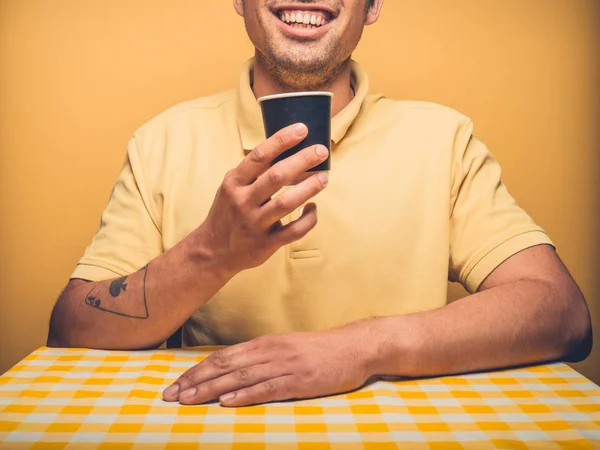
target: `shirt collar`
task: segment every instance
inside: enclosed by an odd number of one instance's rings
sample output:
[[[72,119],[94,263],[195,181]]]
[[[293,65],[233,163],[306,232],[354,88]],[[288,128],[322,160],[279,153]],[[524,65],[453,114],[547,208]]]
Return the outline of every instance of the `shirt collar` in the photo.
[[[243,150],[251,150],[265,139],[261,109],[250,86],[251,71],[253,70],[254,58],[250,58],[244,65],[239,80],[239,85],[237,95],[237,118]],[[367,74],[356,61],[351,60],[350,64],[351,76],[351,82],[355,92],[354,98],[348,105],[332,118],[331,131],[332,141],[337,144],[345,135],[347,131],[358,115],[369,88]]]

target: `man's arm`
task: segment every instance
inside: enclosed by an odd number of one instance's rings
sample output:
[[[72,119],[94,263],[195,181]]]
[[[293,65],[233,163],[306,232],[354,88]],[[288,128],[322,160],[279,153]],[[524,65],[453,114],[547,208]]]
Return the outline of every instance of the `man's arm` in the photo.
[[[590,317],[585,298],[551,246],[541,245],[521,251],[504,262],[490,274],[480,287],[478,292],[437,310],[404,316],[381,319],[372,324],[377,350],[373,368],[374,373],[415,377],[465,372],[562,359],[577,361],[584,359],[590,353],[592,340]]]
[[[327,185],[327,177],[321,173],[311,176],[285,192],[273,197],[283,186],[327,158],[327,148],[323,146],[311,146],[271,166],[275,157],[302,141],[308,132],[306,126],[298,124],[283,129],[259,145],[234,169],[228,173],[218,191],[206,220],[175,247],[157,257],[139,271],[124,277],[97,282],[72,279],[59,298],[52,313],[48,341],[48,346],[101,348],[108,349],[134,349],[155,347],[165,340],[238,272],[262,264],[279,248],[301,238],[317,224],[315,204],[307,204],[301,217],[283,226],[279,220],[307,202]]]
[[[77,279],[72,279],[59,297],[51,316],[48,345],[54,347],[82,347],[112,349],[136,349],[156,347],[163,342],[203,304],[215,294],[230,278],[231,274],[224,270],[224,265],[211,254],[208,246],[195,244],[192,239],[186,239],[170,250],[156,258],[143,268],[129,276],[96,282]],[[204,230],[196,230],[195,235],[198,241],[207,239]]]
[[[218,398],[224,406],[240,406],[294,398],[317,397],[346,391],[360,387],[370,376],[383,375],[410,377],[431,376],[482,370],[561,359],[580,360],[587,356],[591,348],[591,327],[588,309],[582,294],[552,248],[546,244],[521,251],[507,260],[492,272],[480,287],[480,292],[433,311],[360,321],[333,330],[266,336],[221,350],[187,371],[163,393],[165,400],[194,404]]]

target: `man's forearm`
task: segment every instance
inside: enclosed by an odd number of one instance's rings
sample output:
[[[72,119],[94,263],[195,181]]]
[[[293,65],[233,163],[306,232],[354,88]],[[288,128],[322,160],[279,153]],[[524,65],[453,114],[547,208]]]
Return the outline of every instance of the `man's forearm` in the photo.
[[[378,351],[373,360],[373,373],[414,377],[421,376],[432,376],[496,368],[564,358],[583,346],[583,355],[572,357],[580,359],[589,351],[589,315],[583,299],[577,289],[560,290],[550,282],[539,280],[519,280],[492,288],[467,297],[437,310],[409,315],[384,318],[372,321],[374,342]]]
[[[110,349],[135,349],[159,346],[200,307],[207,301],[230,279],[232,275],[223,271],[214,257],[199,250],[199,246],[192,246],[189,241],[183,241],[151,262],[139,271],[124,277],[97,282],[71,282],[59,298],[51,316],[48,345],[67,347],[84,347]]]

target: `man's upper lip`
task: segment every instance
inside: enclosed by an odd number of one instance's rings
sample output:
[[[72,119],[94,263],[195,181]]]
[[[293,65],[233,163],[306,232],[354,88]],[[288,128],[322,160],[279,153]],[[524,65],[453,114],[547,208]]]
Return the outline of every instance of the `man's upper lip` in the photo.
[[[337,12],[329,6],[310,3],[308,4],[291,4],[279,5],[272,8],[272,12],[277,14],[279,11],[284,10],[313,11],[325,11],[329,13],[331,18],[337,18]]]

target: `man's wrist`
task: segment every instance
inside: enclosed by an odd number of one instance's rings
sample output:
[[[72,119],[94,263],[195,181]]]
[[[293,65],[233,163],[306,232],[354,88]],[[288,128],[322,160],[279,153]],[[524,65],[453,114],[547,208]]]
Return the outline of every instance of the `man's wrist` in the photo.
[[[383,375],[394,376],[412,376],[415,370],[420,339],[414,326],[414,322],[410,316],[391,316],[387,317],[375,318],[363,322],[368,330],[367,364],[369,376]]]
[[[215,240],[207,227],[202,224],[185,239],[181,243],[183,252],[186,260],[192,264],[198,273],[208,273],[216,280],[221,280],[223,284],[230,280],[237,273],[233,268],[224,251],[215,248],[212,244]]]

